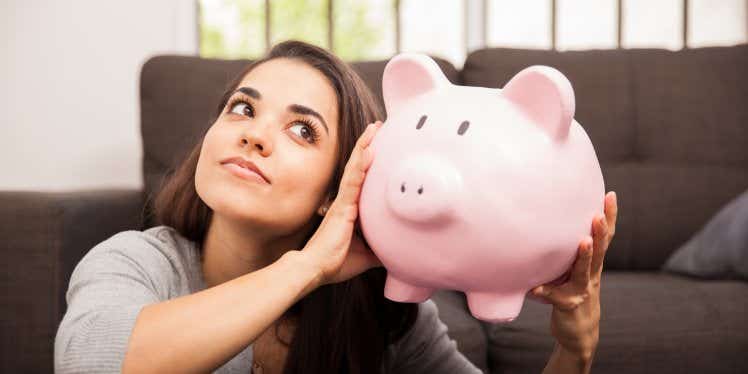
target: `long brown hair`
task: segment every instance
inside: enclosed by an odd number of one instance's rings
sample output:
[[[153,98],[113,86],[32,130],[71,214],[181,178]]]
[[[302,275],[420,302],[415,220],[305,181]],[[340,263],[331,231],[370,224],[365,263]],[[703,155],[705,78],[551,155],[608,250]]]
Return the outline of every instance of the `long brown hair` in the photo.
[[[396,303],[383,297],[386,270],[380,267],[371,269],[347,281],[319,287],[291,307],[286,314],[298,316],[298,322],[291,342],[284,371],[285,374],[300,373],[381,373],[384,352],[388,345],[401,337],[415,322],[418,306],[414,303]],[[329,188],[331,200],[335,198],[346,163],[350,156],[356,141],[367,125],[383,117],[381,108],[364,82],[351,67],[324,49],[299,41],[288,41],[275,45],[264,57],[249,64],[228,86],[214,115],[216,119],[221,114],[231,94],[253,68],[266,61],[276,58],[291,58],[303,61],[323,73],[332,85],[337,95],[339,125],[338,138],[338,161]],[[213,212],[200,198],[195,189],[195,172],[202,142],[202,138],[189,153],[187,157],[166,180],[154,199],[154,213],[157,224],[171,226],[188,239],[202,244]],[[315,214],[313,228],[304,242],[309,239],[321,222],[322,217]]]

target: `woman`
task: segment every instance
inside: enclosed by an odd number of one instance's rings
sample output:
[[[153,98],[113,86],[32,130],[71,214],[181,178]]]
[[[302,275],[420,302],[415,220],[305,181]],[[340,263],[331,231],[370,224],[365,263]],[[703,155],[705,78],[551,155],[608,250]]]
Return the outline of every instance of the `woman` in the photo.
[[[358,193],[373,157],[367,147],[381,124],[382,113],[368,89],[351,68],[325,50],[302,42],[289,41],[276,45],[267,56],[250,65],[229,86],[219,106],[215,121],[155,198],[154,209],[158,226],[142,231],[121,232],[92,248],[74,269],[67,295],[69,306],[55,339],[55,368],[57,372],[104,371],[142,372],[369,373],[391,372],[480,373],[451,342],[432,302],[396,304],[382,297],[386,271],[365,244],[356,225]],[[606,195],[607,228],[605,219],[598,219],[594,226],[594,256],[589,241],[584,242],[568,283],[539,286],[530,296],[554,304],[552,332],[559,342],[546,369],[553,372],[585,372],[596,346],[599,316],[599,269],[615,224],[615,201]]]

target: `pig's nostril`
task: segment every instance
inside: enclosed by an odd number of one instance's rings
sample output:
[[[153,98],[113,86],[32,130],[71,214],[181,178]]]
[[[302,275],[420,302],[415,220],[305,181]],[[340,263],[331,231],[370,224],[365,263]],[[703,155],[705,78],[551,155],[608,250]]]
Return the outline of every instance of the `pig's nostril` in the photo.
[[[406,183],[402,183],[400,189],[401,192],[404,193],[406,189],[405,184]],[[422,194],[424,189],[422,185],[421,185],[417,191],[417,192],[419,195]]]

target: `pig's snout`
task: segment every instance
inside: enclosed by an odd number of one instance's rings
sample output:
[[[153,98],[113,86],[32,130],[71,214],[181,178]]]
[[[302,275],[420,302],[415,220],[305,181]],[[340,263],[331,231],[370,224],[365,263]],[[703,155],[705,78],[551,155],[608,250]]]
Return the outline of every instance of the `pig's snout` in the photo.
[[[448,220],[454,213],[454,207],[455,197],[460,193],[461,185],[461,176],[459,172],[451,163],[441,160],[436,156],[429,156],[423,155],[406,159],[392,171],[386,191],[388,207],[398,216],[407,220],[424,223]]]

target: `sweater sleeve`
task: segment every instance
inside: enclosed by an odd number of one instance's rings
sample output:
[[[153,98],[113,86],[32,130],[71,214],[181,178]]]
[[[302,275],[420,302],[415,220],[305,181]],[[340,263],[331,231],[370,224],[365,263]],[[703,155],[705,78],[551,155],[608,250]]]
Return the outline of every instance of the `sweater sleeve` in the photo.
[[[457,343],[447,335],[448,327],[438,318],[438,309],[435,303],[429,299],[419,304],[418,317],[412,328],[396,343],[395,352],[395,358],[392,368],[391,373],[466,374],[480,374],[483,372],[469,361],[457,348]]]
[[[56,373],[120,373],[131,332],[140,311],[145,305],[168,299],[168,283],[171,272],[169,262],[159,250],[145,240],[138,240],[138,233],[124,232],[116,235],[92,248],[76,266],[71,276],[66,296],[68,308],[57,330],[54,345],[54,365]]]

